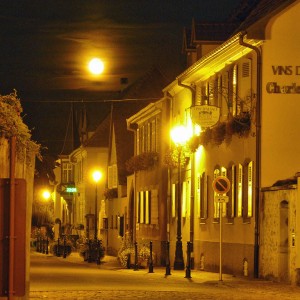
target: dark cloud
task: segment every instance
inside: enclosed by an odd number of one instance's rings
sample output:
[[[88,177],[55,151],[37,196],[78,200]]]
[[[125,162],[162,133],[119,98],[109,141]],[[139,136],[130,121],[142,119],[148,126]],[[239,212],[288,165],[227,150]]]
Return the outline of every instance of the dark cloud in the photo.
[[[170,81],[184,69],[184,58],[181,53],[183,26],[190,26],[193,18],[201,20],[224,20],[240,0],[126,0],[0,0],[0,94],[7,94],[16,88],[27,113],[26,119],[31,127],[35,127],[40,133],[45,123],[40,123],[42,118],[48,119],[55,115],[53,120],[57,119],[57,114],[62,113],[68,106],[64,106],[64,110],[59,110],[52,104],[29,104],[32,100],[37,101],[82,99],[87,100],[97,98],[97,92],[110,91],[118,91],[124,88],[120,83],[120,78],[128,78],[129,84],[133,82],[147,71],[154,65],[158,66]],[[105,68],[103,75],[99,78],[92,77],[87,70],[87,62],[94,56],[100,57],[104,60]],[[51,133],[62,132],[61,128]],[[41,137],[42,133],[36,134]]]

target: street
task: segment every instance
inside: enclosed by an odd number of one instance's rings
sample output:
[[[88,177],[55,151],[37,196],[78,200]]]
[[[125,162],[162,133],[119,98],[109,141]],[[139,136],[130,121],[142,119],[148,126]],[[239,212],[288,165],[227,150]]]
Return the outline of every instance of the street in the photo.
[[[118,298],[127,299],[139,298],[148,299],[171,299],[176,298],[177,300],[200,299],[300,299],[300,287],[299,287],[259,280],[254,280],[234,277],[223,273],[222,281],[219,280],[219,274],[192,270],[191,278],[185,278],[185,271],[177,271],[171,270],[171,275],[165,276],[165,268],[154,268],[154,273],[149,273],[147,268],[136,271],[132,269],[121,269],[115,259],[104,259],[104,262],[99,265],[85,262],[76,253],[66,258],[58,257],[32,252],[31,257],[30,284],[30,299],[54,299],[58,300],[63,299],[114,299]]]

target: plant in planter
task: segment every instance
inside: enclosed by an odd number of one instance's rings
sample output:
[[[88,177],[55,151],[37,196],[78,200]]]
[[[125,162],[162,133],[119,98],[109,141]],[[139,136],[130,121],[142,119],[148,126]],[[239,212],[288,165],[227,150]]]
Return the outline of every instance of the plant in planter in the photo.
[[[158,153],[156,152],[145,152],[143,153],[132,157],[127,161],[126,162],[126,170],[130,172],[135,172],[143,170],[147,170],[147,169],[152,167],[157,163],[158,159]]]
[[[217,125],[218,126],[213,127],[212,132],[212,142],[216,145],[221,145],[224,140],[226,136],[226,123],[224,122],[222,122]]]
[[[118,190],[117,188],[107,189],[109,188],[105,189],[104,193],[103,194],[106,200],[107,199],[113,199],[118,197]]]
[[[138,253],[138,264],[142,267],[147,267],[150,259],[150,248],[144,244],[140,249]],[[155,255],[152,251],[152,260],[154,260],[154,257]]]
[[[135,253],[134,246],[132,242],[131,236],[128,234],[126,234],[123,239],[122,241],[122,245],[118,252],[118,260],[121,266],[125,268],[130,268],[130,261],[131,257],[134,257]]]
[[[245,137],[249,134],[251,126],[251,116],[249,112],[245,112],[237,116],[231,117],[228,122],[227,129],[228,133],[231,133],[240,137]]]

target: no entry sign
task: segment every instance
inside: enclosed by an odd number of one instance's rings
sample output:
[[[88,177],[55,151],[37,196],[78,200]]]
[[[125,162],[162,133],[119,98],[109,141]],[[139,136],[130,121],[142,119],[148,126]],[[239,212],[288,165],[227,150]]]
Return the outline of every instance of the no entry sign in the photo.
[[[213,181],[212,186],[214,191],[219,194],[226,194],[230,189],[230,182],[228,178],[224,176],[217,176]]]

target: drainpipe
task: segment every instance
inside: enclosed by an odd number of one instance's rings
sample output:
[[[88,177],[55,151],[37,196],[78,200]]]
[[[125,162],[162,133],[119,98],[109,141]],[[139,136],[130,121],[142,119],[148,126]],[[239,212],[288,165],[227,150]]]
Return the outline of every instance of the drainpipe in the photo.
[[[254,277],[257,278],[259,277],[259,214],[260,194],[261,180],[260,176],[261,162],[261,95],[262,89],[261,85],[262,75],[262,60],[261,53],[259,48],[243,41],[246,34],[244,31],[240,37],[239,41],[240,45],[244,46],[251,49],[255,51],[257,56],[257,91],[256,114],[256,155],[255,188],[255,233],[254,256]]]
[[[195,180],[195,153],[192,153],[191,156],[191,194],[190,199],[191,203],[190,208],[190,215],[191,213],[190,220],[190,232],[191,252],[191,267],[193,270],[194,266],[194,216],[194,200]],[[189,85],[186,85],[182,83],[180,78],[178,78],[178,85],[191,91],[192,102],[192,106],[194,106],[196,97],[195,98],[196,92],[195,88]]]

